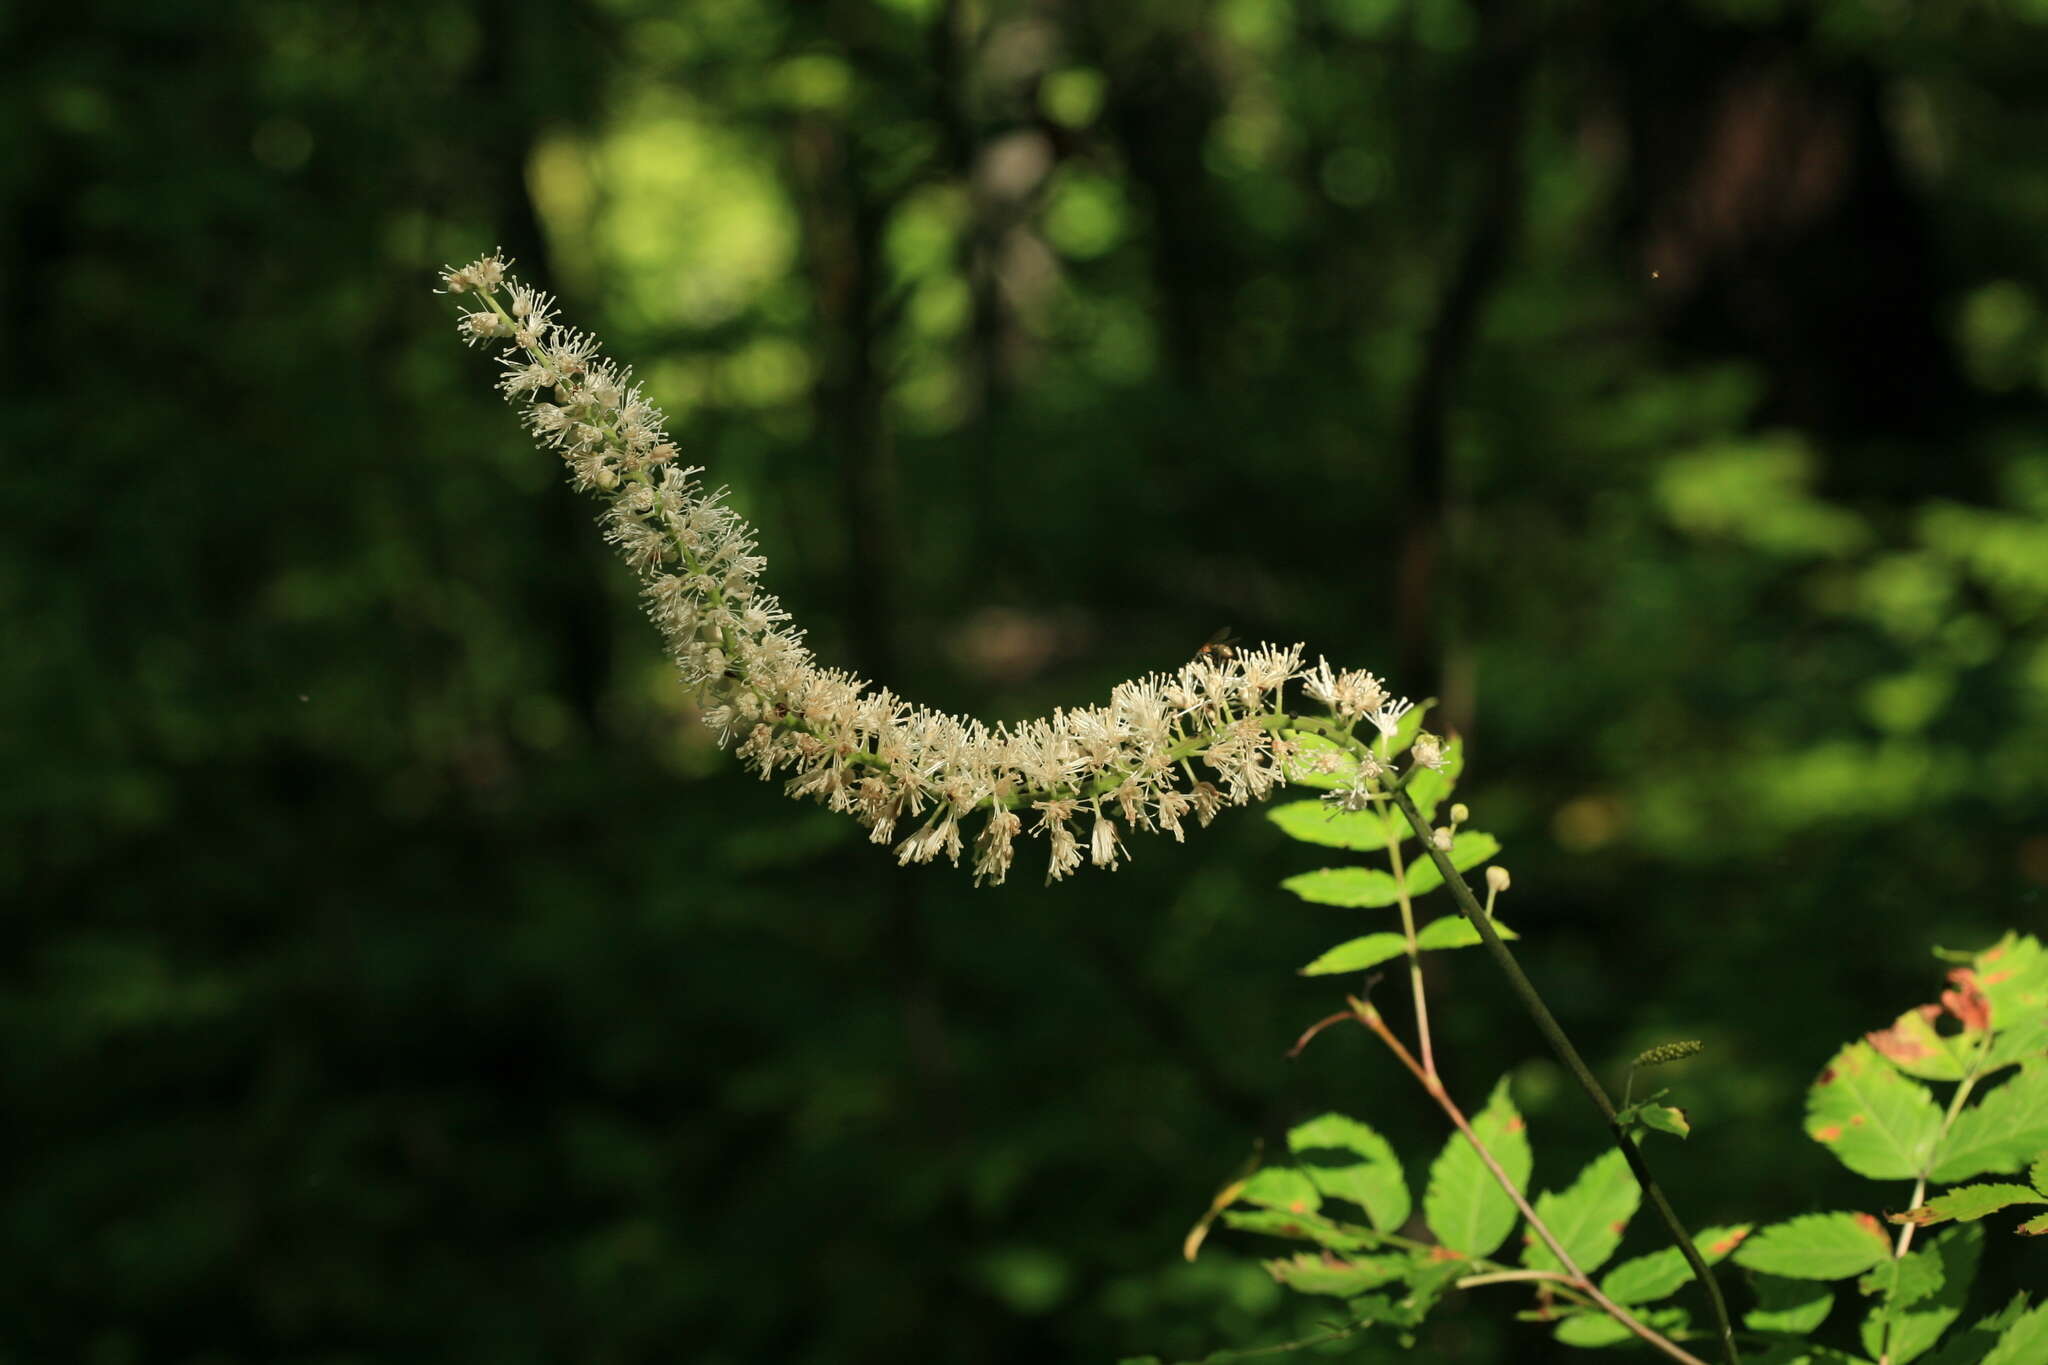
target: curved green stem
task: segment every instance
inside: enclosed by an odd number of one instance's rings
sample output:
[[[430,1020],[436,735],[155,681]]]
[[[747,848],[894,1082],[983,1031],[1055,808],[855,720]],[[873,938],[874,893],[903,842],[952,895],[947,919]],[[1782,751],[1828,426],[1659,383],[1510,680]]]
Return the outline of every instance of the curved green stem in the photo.
[[[1716,1280],[1651,1173],[1635,1141],[1622,1126],[1610,1098],[1547,1007],[1445,850],[1437,848],[1429,825],[1405,789],[1397,788],[1390,794],[1437,867],[1456,902],[1507,979],[1513,991],[1554,1052],[1581,1086],[1607,1125],[1640,1187],[1708,1296],[1726,1361],[1736,1365],[1740,1358],[1725,1301]]]

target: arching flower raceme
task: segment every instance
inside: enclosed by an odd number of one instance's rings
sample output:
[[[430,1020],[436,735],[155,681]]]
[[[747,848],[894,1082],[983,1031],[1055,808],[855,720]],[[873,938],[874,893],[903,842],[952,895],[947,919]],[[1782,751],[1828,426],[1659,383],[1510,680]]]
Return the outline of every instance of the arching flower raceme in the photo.
[[[819,664],[776,599],[758,584],[765,565],[746,521],[680,461],[662,414],[627,370],[602,355],[596,338],[557,323],[551,299],[515,280],[495,253],[441,274],[443,290],[465,302],[457,327],[466,344],[501,346],[499,388],[538,445],[561,458],[576,489],[604,498],[603,534],[640,578],[646,608],[720,741],[764,779],[782,776],[786,792],[853,816],[904,863],[971,857],[976,883],[1006,879],[1020,834],[1046,838],[1049,882],[1088,864],[1114,869],[1125,856],[1124,831],[1167,832],[1179,841],[1188,816],[1205,826],[1224,805],[1245,805],[1284,783],[1304,736],[1319,737],[1316,770],[1328,772],[1331,744],[1346,752],[1359,798],[1384,775],[1370,748],[1350,734],[1359,721],[1389,737],[1406,710],[1370,672],[1303,669],[1301,645],[1207,651],[1172,671],[1119,684],[1102,705],[1055,711],[1050,718],[992,725],[911,704],[884,687]],[[1291,715],[1285,708],[1286,686],[1299,679],[1325,716]],[[1196,776],[1197,761],[1212,770],[1214,781]]]

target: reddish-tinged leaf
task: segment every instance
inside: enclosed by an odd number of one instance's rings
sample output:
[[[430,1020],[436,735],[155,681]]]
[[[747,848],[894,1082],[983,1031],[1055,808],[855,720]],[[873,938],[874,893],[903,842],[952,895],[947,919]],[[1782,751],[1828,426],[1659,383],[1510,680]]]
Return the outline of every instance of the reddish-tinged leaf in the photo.
[[[1902,1014],[1892,1026],[1865,1035],[1871,1046],[1895,1066],[1910,1075],[1936,1080],[1960,1080],[1967,1071],[1966,1063],[1983,1044],[1984,1036],[1980,1029],[1945,1038],[1934,1026],[1943,1013],[1942,1005],[1928,1004]],[[1949,992],[1944,1001],[1957,993]]]
[[[1818,1078],[1808,1094],[1806,1132],[1829,1148],[1851,1170],[1874,1179],[1914,1179],[1924,1171],[1941,1128],[1942,1113],[1925,1087],[1900,1075],[1869,1043],[1859,1041],[1844,1048]]]

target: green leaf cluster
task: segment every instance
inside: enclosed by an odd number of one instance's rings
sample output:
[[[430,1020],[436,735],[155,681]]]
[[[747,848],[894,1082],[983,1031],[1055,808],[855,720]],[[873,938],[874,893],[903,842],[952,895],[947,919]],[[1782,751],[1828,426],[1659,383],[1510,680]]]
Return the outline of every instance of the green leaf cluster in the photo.
[[[1278,804],[1266,816],[1290,837],[1305,843],[1370,855],[1369,861],[1314,869],[1283,880],[1282,887],[1309,903],[1347,909],[1383,909],[1407,904],[1412,912],[1419,897],[1444,886],[1443,875],[1406,820],[1388,801],[1361,811],[1344,811],[1324,801],[1308,800]],[[1302,975],[1317,976],[1365,971],[1409,953],[1407,933],[1390,927],[1345,939],[1300,969]],[[1303,754],[1313,762],[1299,762],[1290,772],[1290,781],[1333,789],[1349,786],[1356,776],[1356,759],[1338,746],[1312,736]],[[1462,770],[1462,741],[1446,742],[1441,768],[1419,770],[1408,780],[1407,791],[1426,820],[1433,819]],[[1475,927],[1454,910],[1417,926],[1414,947],[1417,952],[1470,947],[1482,942]],[[1492,835],[1474,830],[1456,830],[1446,854],[1457,871],[1468,872],[1498,855],[1501,845]],[[1378,741],[1376,748],[1389,760],[1411,745],[1425,708],[1419,706],[1407,713],[1393,739]],[[1519,937],[1506,924],[1495,923],[1504,940]]]
[[[1693,1242],[1708,1265],[1731,1258],[1745,1273],[1751,1303],[1740,1313],[1745,1356],[1774,1365],[2048,1361],[2048,1306],[2020,1298],[1958,1331],[1987,1242],[1976,1220],[2015,1206],[2035,1210],[2019,1231],[2048,1232],[2048,976],[2048,955],[2033,937],[2012,934],[1953,969],[1943,999],[1841,1048],[1810,1087],[1805,1130],[1859,1176],[1950,1186],[1891,1223],[1948,1226],[1914,1239],[1869,1211],[1812,1211],[1761,1227],[1743,1224],[1707,1228]],[[1635,1334],[1590,1299],[1589,1285],[1656,1331],[1698,1347],[1710,1339],[1683,1302],[1692,1274],[1677,1248],[1663,1247],[1610,1265],[1638,1209],[1641,1193],[1620,1150],[1602,1153],[1561,1186],[1534,1193],[1533,1206],[1550,1239],[1526,1223],[1471,1139],[1454,1133],[1429,1163],[1417,1221],[1401,1161],[1380,1133],[1356,1119],[1326,1113],[1289,1133],[1290,1163],[1256,1172],[1221,1216],[1229,1227],[1310,1245],[1264,1264],[1275,1281],[1293,1290],[1344,1300],[1351,1330],[1385,1323],[1408,1336],[1447,1291],[1534,1272],[1540,1300],[1523,1318],[1546,1323],[1560,1343],[1589,1348],[1635,1344]],[[1529,1133],[1503,1078],[1470,1123],[1473,1138],[1515,1188],[1528,1191],[1535,1163]],[[1625,1109],[1624,1125],[1686,1133],[1687,1118],[1658,1093]],[[1952,1183],[2026,1169],[2025,1182]],[[1695,1051],[1682,1045],[1652,1050],[1658,1062]],[[1832,1323],[1842,1333],[1839,1345],[1813,1339]]]

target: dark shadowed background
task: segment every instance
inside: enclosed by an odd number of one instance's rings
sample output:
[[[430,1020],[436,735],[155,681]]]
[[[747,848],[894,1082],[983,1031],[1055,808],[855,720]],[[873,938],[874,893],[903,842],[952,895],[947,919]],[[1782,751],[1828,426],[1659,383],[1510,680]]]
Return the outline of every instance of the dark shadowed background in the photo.
[[[1120,873],[978,891],[944,867],[902,873],[856,829],[749,779],[699,728],[591,519],[490,393],[490,362],[458,345],[432,269],[500,244],[647,379],[685,448],[760,526],[769,576],[825,658],[991,720],[1099,698],[1116,679],[1181,660],[1220,624],[1382,671],[1468,737],[1467,801],[1504,843],[1529,965],[1600,1066],[1671,1036],[1705,1039],[1707,1054],[1670,1075],[1697,1128],[1659,1164],[1694,1225],[1869,1204],[1874,1192],[1799,1133],[1802,1089],[1839,1044],[1935,992],[1934,944],[1971,948],[2048,916],[2048,6],[2037,0],[1706,0],[1650,6],[1469,0],[363,0],[132,0],[15,7],[0,23],[6,665],[0,669],[0,1362],[174,1363],[1099,1361],[1282,1339],[1333,1307],[1280,1295],[1239,1235],[1183,1265],[1178,1242],[1260,1133],[1335,1106],[1390,1132],[1418,1183],[1442,1126],[1363,1032],[1280,1054],[1349,984],[1293,975],[1353,922],[1274,887],[1319,858],[1244,811],[1181,847],[1149,838]],[[1440,1057],[1474,1101],[1510,1068],[1537,1138],[1539,1184],[1561,1182],[1602,1136],[1477,954],[1435,962]],[[1427,1329],[1429,1360],[1537,1362],[1565,1355],[1488,1291]],[[1978,1301],[2048,1273],[2029,1244]]]

